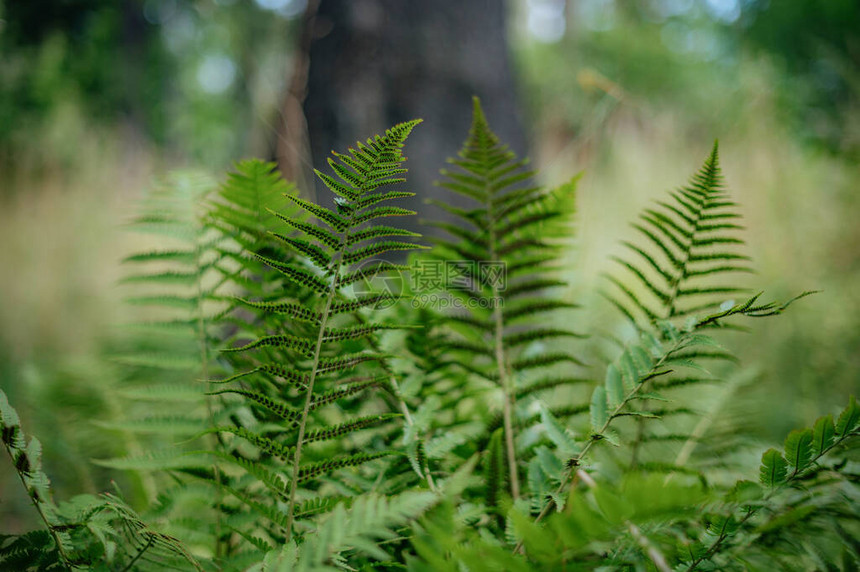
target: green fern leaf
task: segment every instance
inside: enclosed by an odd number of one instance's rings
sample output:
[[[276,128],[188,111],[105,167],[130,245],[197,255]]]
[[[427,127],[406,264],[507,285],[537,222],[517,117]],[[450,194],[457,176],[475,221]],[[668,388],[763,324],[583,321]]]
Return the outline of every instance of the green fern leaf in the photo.
[[[592,395],[590,409],[590,414],[592,430],[598,432],[602,429],[608,420],[609,415],[606,392],[603,385],[595,387]]]
[[[620,258],[615,258],[657,302],[659,309],[646,302],[623,281],[610,276],[611,281],[626,298],[626,303],[616,301],[630,318],[637,312],[651,322],[715,308],[718,302],[712,302],[693,308],[680,307],[679,302],[686,297],[724,295],[745,291],[741,288],[717,285],[686,285],[693,278],[719,278],[727,272],[744,271],[746,267],[735,265],[735,261],[748,260],[747,256],[731,251],[713,251],[713,247],[721,245],[743,245],[743,240],[725,233],[741,229],[739,225],[720,222],[710,224],[703,222],[736,218],[737,214],[727,210],[737,205],[726,198],[719,166],[718,151],[716,145],[704,165],[686,187],[670,194],[675,203],[658,202],[660,209],[654,208],[645,209],[640,218],[642,223],[632,225],[657,249],[653,253],[631,243],[625,243],[645,264],[649,272],[636,264]]]
[[[383,376],[349,384],[343,387],[322,393],[316,394],[311,401],[311,410],[328,405],[342,399],[355,396],[368,389],[374,387],[381,385],[387,378],[387,376]]]
[[[289,264],[285,264],[257,254],[253,256],[279,272],[297,285],[309,288],[321,294],[328,291],[328,284],[321,278],[310,271],[304,268]]]
[[[231,388],[209,392],[210,395],[234,394],[242,396],[271,412],[291,425],[297,424],[301,414],[285,404],[277,401],[264,394],[255,391]]]
[[[503,430],[500,428],[493,432],[489,443],[485,452],[484,465],[485,498],[489,507],[499,507],[507,488],[506,462],[504,448]]]
[[[808,467],[812,458],[813,431],[810,429],[792,431],[786,439],[784,444],[785,456],[789,466],[793,467],[795,473],[799,472]]]
[[[312,355],[313,351],[311,344],[308,340],[295,336],[285,334],[264,337],[242,346],[231,348],[226,348],[221,351],[226,352],[242,352],[254,349],[269,347],[282,347],[296,352],[302,355],[308,356]]]
[[[275,333],[264,335],[243,346],[229,348],[226,355],[231,357],[253,348],[266,350],[254,354],[268,363],[236,368],[244,371],[220,382],[258,382],[261,377],[273,383],[277,391],[284,389],[277,378],[299,392],[300,408],[295,410],[284,401],[297,399],[293,394],[278,400],[257,389],[225,389],[213,394],[235,393],[280,417],[288,442],[296,448],[279,450],[257,431],[240,434],[262,449],[289,462],[291,473],[284,526],[287,540],[291,540],[297,504],[297,487],[337,468],[355,466],[389,453],[357,449],[344,436],[354,431],[380,425],[396,416],[385,414],[361,417],[330,426],[314,426],[321,418],[314,412],[321,407],[351,398],[390,379],[388,375],[343,379],[342,373],[355,368],[367,369],[388,356],[378,351],[357,351],[362,340],[371,339],[381,330],[403,327],[367,322],[358,311],[377,305],[383,293],[356,297],[344,288],[383,272],[402,270],[401,266],[385,262],[359,268],[351,268],[371,257],[395,250],[410,250],[418,247],[408,242],[385,240],[389,236],[416,236],[412,233],[391,227],[374,226],[375,219],[415,213],[396,206],[377,206],[384,202],[414,195],[406,191],[377,191],[381,187],[403,182],[401,148],[417,121],[401,124],[343,154],[335,153],[329,163],[334,175],[318,174],[325,185],[336,194],[334,211],[290,194],[287,198],[317,220],[313,223],[269,212],[303,236],[272,233],[278,247],[264,245],[250,254],[300,287],[310,289],[316,297],[286,295],[280,299],[265,292],[260,301],[244,304],[265,313],[261,321],[269,328],[274,314],[303,323],[297,327],[281,324]],[[349,454],[311,463],[303,463],[303,446],[316,441],[334,442]],[[279,260],[284,244],[300,258],[311,264]],[[361,247],[360,242],[367,240],[379,240]]]
[[[224,432],[231,433],[247,441],[262,450],[285,461],[289,461],[293,456],[295,449],[253,432],[240,427],[222,426],[210,428],[209,432]]]
[[[607,368],[605,383],[605,389],[608,400],[609,407],[614,409],[620,405],[624,400],[625,395],[624,386],[621,375],[616,367],[611,363]]]
[[[323,441],[338,438],[355,431],[375,426],[401,416],[397,414],[383,414],[363,417],[335,425],[312,430],[306,433],[305,440],[307,442]]]
[[[319,206],[291,194],[286,196],[299,206],[327,224],[336,232],[341,233],[348,227],[348,221],[341,216],[324,207]]]
[[[813,457],[817,458],[826,452],[833,442],[836,435],[835,425],[831,414],[818,419],[815,424],[813,429],[812,452]]]
[[[315,531],[299,549],[299,556],[295,570],[301,572],[318,569],[336,554],[349,549],[356,549],[379,560],[386,560],[389,556],[375,544],[375,540],[381,538],[397,538],[393,530],[419,517],[439,500],[432,492],[407,492],[391,497],[365,495],[353,502],[348,509],[341,504],[322,521]]]
[[[762,460],[760,470],[760,480],[762,484],[771,488],[777,487],[785,482],[787,478],[787,464],[781,453],[775,449],[768,449],[762,456]]]
[[[382,238],[397,237],[420,237],[420,234],[408,230],[381,225],[374,225],[374,226],[352,233],[348,238],[346,246],[351,247],[361,242],[368,240],[373,240]]]
[[[321,313],[308,309],[305,305],[294,303],[262,302],[255,302],[246,300],[239,298],[239,301],[250,307],[273,313],[286,314],[294,319],[317,324],[321,321]]]
[[[331,459],[301,466],[298,475],[299,483],[304,483],[317,478],[321,475],[331,472],[335,470],[349,467],[353,467],[385,457],[395,453],[388,451],[382,451],[384,452],[370,453],[361,452],[346,456],[338,457]]]
[[[317,240],[322,244],[331,249],[336,249],[340,244],[340,240],[337,235],[325,229],[315,225],[290,218],[273,211],[269,211],[275,216],[288,225],[296,229]],[[282,237],[282,235],[275,234],[275,236]]]
[[[274,237],[295,249],[299,253],[311,261],[322,271],[327,271],[331,262],[331,256],[322,248],[315,244],[302,239],[294,238],[282,235],[278,233],[273,233]]]
[[[840,414],[836,422],[835,429],[836,437],[842,439],[858,428],[860,424],[860,407],[857,402],[855,397],[851,396],[847,407]]]
[[[337,284],[340,287],[346,287],[360,281],[369,281],[381,274],[387,272],[401,272],[409,270],[408,266],[384,261],[363,267],[355,271],[343,273],[339,278]]]

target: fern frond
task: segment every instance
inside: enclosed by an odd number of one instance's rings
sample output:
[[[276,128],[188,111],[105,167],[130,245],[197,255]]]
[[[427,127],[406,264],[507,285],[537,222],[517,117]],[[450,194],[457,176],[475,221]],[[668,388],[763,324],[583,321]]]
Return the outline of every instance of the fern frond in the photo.
[[[296,285],[302,287],[309,288],[318,293],[323,293],[327,292],[328,286],[324,280],[308,269],[292,264],[282,263],[267,257],[254,253],[253,256],[275,270],[276,270]]]
[[[420,234],[404,229],[380,225],[375,226],[352,233],[347,240],[347,246],[351,247],[363,241],[394,237],[420,237]]]
[[[278,233],[272,233],[274,237],[295,249],[300,254],[308,259],[321,270],[325,271],[331,263],[331,257],[323,248],[305,240],[285,236]]]
[[[767,552],[752,555],[758,546],[765,545],[768,532],[787,528],[797,523],[809,521],[808,527],[815,527],[813,514],[821,510],[830,512],[823,528],[816,532],[823,536],[837,536],[846,517],[856,521],[849,507],[847,513],[840,514],[840,509],[828,511],[828,495],[821,489],[834,485],[838,491],[842,479],[853,480],[855,476],[844,474],[845,459],[831,466],[828,477],[821,479],[818,474],[825,458],[860,437],[860,407],[853,395],[835,425],[831,415],[819,418],[812,427],[792,431],[786,438],[782,451],[772,447],[762,454],[759,470],[759,485],[749,481],[740,481],[727,493],[723,512],[711,515],[711,524],[683,555],[685,561],[677,568],[689,571],[717,566],[722,562],[733,561],[739,557],[766,556]],[[801,486],[807,493],[801,496],[782,500],[779,494],[792,486]],[[846,497],[841,493],[837,493],[832,503],[841,508],[846,504]],[[797,553],[801,543],[789,543],[791,553]],[[770,515],[762,521],[754,522],[763,513]],[[740,537],[745,537],[746,542],[738,542]],[[749,542],[750,538],[762,540]]]
[[[318,373],[328,373],[348,370],[352,369],[361,364],[368,362],[383,362],[388,356],[388,355],[369,352],[354,354],[330,358],[320,358],[318,365]]]
[[[626,314],[632,317],[637,314],[652,323],[662,319],[669,319],[715,308],[728,295],[746,292],[744,288],[714,283],[728,273],[749,270],[735,262],[750,260],[747,256],[731,250],[721,250],[722,246],[743,245],[744,241],[731,233],[741,229],[740,225],[729,223],[708,223],[715,220],[730,220],[740,216],[731,209],[737,205],[728,199],[720,170],[717,145],[716,144],[699,172],[694,175],[688,185],[670,194],[674,202],[657,202],[657,208],[646,208],[640,216],[641,222],[633,225],[656,249],[649,250],[628,242],[623,243],[644,265],[616,256],[616,261],[631,274],[640,287],[634,290],[628,283],[613,276],[608,277],[627,300],[614,299],[616,304],[624,307]],[[708,296],[712,301],[693,308],[681,306],[682,300],[692,296]],[[645,294],[656,303],[645,300]]]
[[[346,272],[339,276],[337,283],[338,287],[346,287],[360,281],[369,281],[381,274],[388,272],[400,272],[409,270],[409,266],[384,261],[377,263],[362,267],[357,270]]]
[[[240,346],[227,349],[230,356],[257,349],[262,363],[222,381],[254,380],[251,373],[278,376],[299,391],[299,409],[290,406],[295,397],[272,398],[268,389],[223,389],[211,393],[218,395],[235,393],[276,415],[286,427],[287,442],[296,447],[286,459],[292,472],[283,527],[288,541],[292,536],[297,504],[297,485],[310,482],[337,468],[354,467],[389,453],[371,450],[350,451],[345,435],[385,423],[398,415],[379,414],[348,419],[336,425],[316,426],[318,409],[355,396],[382,383],[385,376],[363,376],[351,381],[342,377],[347,370],[368,368],[376,362],[383,362],[388,357],[379,351],[357,351],[362,343],[384,330],[404,327],[361,320],[357,312],[397,298],[383,291],[354,296],[346,287],[404,267],[386,261],[363,265],[368,259],[398,250],[412,250],[419,246],[410,242],[391,240],[387,237],[416,237],[416,233],[374,223],[376,219],[414,214],[409,210],[383,203],[414,195],[410,192],[397,190],[381,191],[381,187],[403,182],[401,147],[417,121],[400,124],[342,154],[335,153],[329,163],[334,175],[317,172],[321,180],[335,195],[335,211],[290,194],[287,198],[317,220],[309,221],[271,212],[278,220],[303,236],[270,232],[279,245],[311,264],[281,261],[269,251],[250,253],[296,285],[310,291],[309,295],[243,302],[246,307],[265,313],[264,323],[271,324],[272,314],[301,323],[277,326],[277,331]],[[303,446],[318,441],[335,442],[349,454],[322,461],[303,462]],[[255,431],[242,437],[256,439],[260,449],[283,458],[286,450],[279,451]]]
[[[284,501],[288,501],[288,487],[284,478],[279,474],[267,468],[262,464],[255,460],[251,460],[235,454],[227,454],[220,452],[214,451],[209,453],[228,463],[239,467],[252,476],[265,486],[269,490],[275,493],[280,500]]]
[[[288,217],[274,211],[270,211],[280,220],[293,228],[302,232],[308,236],[317,240],[322,244],[331,249],[336,249],[340,243],[338,236],[324,228]],[[282,235],[273,233],[275,236],[282,237]]]
[[[316,394],[312,399],[310,407],[313,410],[330,404],[345,398],[355,396],[370,388],[379,386],[385,381],[385,377],[378,377],[367,380],[348,384],[343,387]]]
[[[322,338],[324,342],[333,342],[360,339],[368,336],[380,331],[385,330],[402,329],[406,327],[392,324],[364,324],[343,328],[325,328]]]
[[[461,278],[461,294],[453,291],[457,286],[446,284],[453,294],[469,297],[468,313],[452,317],[449,323],[471,326],[471,333],[454,327],[455,335],[440,346],[445,351],[466,352],[472,356],[466,369],[478,371],[482,378],[496,381],[503,394],[504,437],[511,495],[515,500],[519,495],[519,470],[515,442],[515,414],[518,391],[514,380],[532,370],[566,363],[581,364],[580,360],[566,353],[552,352],[528,356],[523,350],[538,347],[531,342],[550,342],[552,338],[579,336],[561,328],[531,326],[525,320],[547,310],[573,307],[564,301],[545,297],[545,290],[566,284],[550,276],[549,265],[556,259],[545,237],[552,234],[549,225],[566,218],[566,194],[572,193],[573,183],[551,193],[537,187],[521,187],[535,176],[499,139],[489,127],[479,102],[475,98],[470,132],[457,158],[448,161],[455,167],[442,171],[443,179],[438,185],[460,196],[469,206],[455,207],[442,201],[432,202],[468,224],[441,223],[437,225],[455,239],[437,241],[443,262],[456,266]],[[528,271],[529,277],[511,281],[512,270],[522,273]],[[521,325],[512,328],[516,320]]]
[[[312,203],[288,193],[287,197],[299,206],[318,219],[326,223],[333,230],[338,233],[342,233],[346,230],[348,223],[346,219],[326,208]]]
[[[12,459],[16,470],[31,502],[45,525],[45,529],[17,536],[0,535],[0,568],[11,570],[100,569],[108,567],[132,566],[139,557],[125,547],[137,544],[153,547],[153,562],[172,565],[177,557],[196,570],[202,570],[196,561],[178,540],[151,530],[134,511],[112,495],[97,497],[90,495],[80,495],[65,503],[54,504],[47,475],[41,470],[41,447],[34,437],[27,443],[16,412],[10,405],[4,392],[0,389],[0,431],[4,448]],[[110,511],[114,516],[105,516]]]

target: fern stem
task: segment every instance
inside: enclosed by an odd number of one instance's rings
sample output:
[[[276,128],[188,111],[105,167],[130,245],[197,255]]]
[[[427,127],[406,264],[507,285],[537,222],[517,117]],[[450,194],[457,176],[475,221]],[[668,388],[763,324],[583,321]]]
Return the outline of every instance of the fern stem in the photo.
[[[293,469],[290,487],[286,525],[286,543],[290,542],[292,534],[301,457],[304,437],[313,394],[314,385],[319,364],[325,329],[333,300],[335,296],[336,288],[339,273],[337,269],[332,279],[325,307],[322,313],[319,327],[319,331],[315,346],[311,371],[309,377],[299,428],[295,452],[293,456]],[[342,244],[347,243],[344,238]],[[335,262],[339,268],[339,261]]]
[[[151,536],[149,540],[144,547],[142,547],[130,562],[123,568],[121,572],[125,572],[133,569],[133,566],[154,543],[154,536]]]
[[[12,461],[13,466],[31,502],[41,518],[53,539],[57,547],[59,555],[65,568],[70,571],[72,570],[71,562],[54,528],[50,523],[45,513],[42,509],[38,501],[34,497],[29,488],[25,479],[23,472],[18,469],[15,458],[9,446],[4,444],[7,453]]]
[[[499,377],[499,382],[502,388],[504,397],[503,410],[503,419],[506,453],[510,478],[511,495],[514,501],[520,497],[520,490],[513,422],[516,396],[507,365],[504,344],[504,322],[500,297],[497,283],[494,279],[491,283],[493,310],[494,332],[494,351]],[[489,250],[490,258],[493,263],[500,263],[497,251],[497,240],[494,209],[493,204],[493,194],[489,178],[489,173],[485,173],[484,187],[489,221]]]
[[[515,403],[515,393],[511,385],[506,366],[503,342],[503,322],[496,285],[493,285],[493,293],[495,332],[495,355],[498,368],[500,383],[504,393],[503,416],[504,429],[512,498],[515,500],[519,498],[520,491],[514,438],[513,421],[513,414]]]

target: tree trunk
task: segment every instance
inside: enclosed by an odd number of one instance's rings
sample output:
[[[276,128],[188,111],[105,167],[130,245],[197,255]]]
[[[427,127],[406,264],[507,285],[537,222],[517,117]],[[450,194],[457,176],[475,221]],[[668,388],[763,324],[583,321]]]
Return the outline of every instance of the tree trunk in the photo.
[[[342,151],[396,123],[418,117],[425,119],[407,143],[409,189],[417,193],[409,207],[419,211],[423,219],[442,216],[423,204],[425,199],[440,192],[433,185],[446,158],[456,154],[467,134],[471,118],[471,96],[479,96],[492,128],[521,155],[525,150],[525,139],[519,117],[506,39],[505,3],[497,0],[324,0],[308,7],[315,12],[305,22],[309,28],[307,90],[291,88],[303,101],[312,164],[319,169],[328,169],[326,161],[332,150]],[[295,140],[286,147],[300,151],[301,142]],[[295,114],[284,112],[288,120]]]

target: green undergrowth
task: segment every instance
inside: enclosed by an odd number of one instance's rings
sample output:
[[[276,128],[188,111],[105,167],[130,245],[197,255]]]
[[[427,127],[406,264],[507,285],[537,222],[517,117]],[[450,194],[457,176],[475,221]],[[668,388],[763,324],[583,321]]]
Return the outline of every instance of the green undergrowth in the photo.
[[[740,213],[722,179],[717,145],[689,181],[644,210],[633,224],[638,234],[606,275],[601,294],[625,325],[615,337],[579,328],[580,304],[571,297],[564,257],[574,236],[576,179],[551,190],[535,184],[536,174],[494,134],[476,99],[472,125],[461,150],[442,172],[434,201],[448,216],[432,223],[442,236],[426,245],[398,201],[410,196],[404,147],[419,121],[405,122],[333,156],[316,174],[332,194],[322,205],[307,200],[267,162],[243,160],[220,184],[186,173],[176,173],[147,197],[130,229],[157,237],[159,247],[127,257],[122,288],[142,319],[126,327],[126,350],[111,359],[127,372],[109,402],[116,404],[111,419],[94,420],[100,435],[115,439],[120,455],[95,460],[103,469],[132,475],[146,501],[132,507],[118,489],[55,502],[36,438],[27,435],[5,394],[0,391],[0,423],[4,448],[42,527],[22,535],[0,535],[0,568],[11,570],[779,570],[856,570],[860,564],[857,436],[860,432],[860,407],[852,396],[845,407],[789,434],[781,447],[768,448],[748,438],[744,419],[734,415],[737,385],[750,378],[731,351],[734,344],[755,344],[754,319],[778,316],[809,292],[775,302],[757,288],[752,260],[745,253]]]

